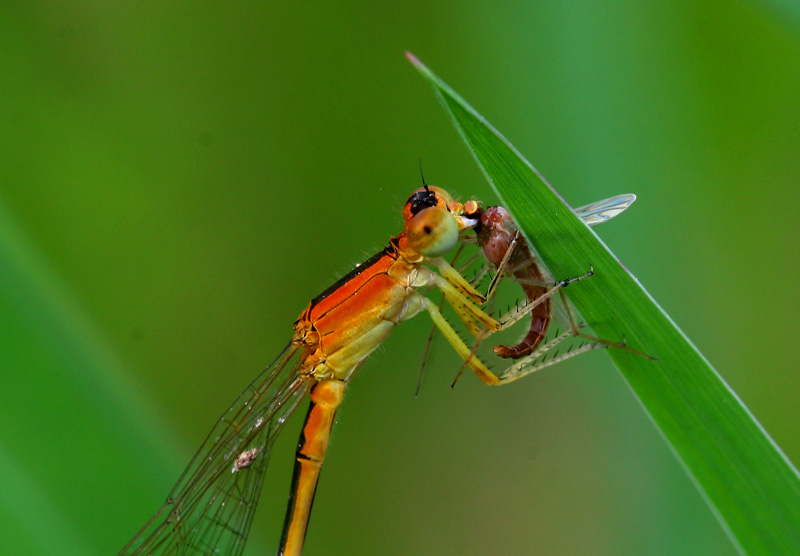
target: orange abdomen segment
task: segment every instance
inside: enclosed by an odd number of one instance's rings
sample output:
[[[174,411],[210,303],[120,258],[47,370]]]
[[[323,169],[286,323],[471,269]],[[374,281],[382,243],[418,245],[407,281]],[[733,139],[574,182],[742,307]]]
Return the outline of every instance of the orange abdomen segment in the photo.
[[[314,386],[310,393],[311,402],[296,453],[296,459],[289,501],[281,544],[278,552],[278,556],[297,556],[301,554],[319,476],[325,456],[336,411],[342,400],[346,382],[334,379],[323,379]]]

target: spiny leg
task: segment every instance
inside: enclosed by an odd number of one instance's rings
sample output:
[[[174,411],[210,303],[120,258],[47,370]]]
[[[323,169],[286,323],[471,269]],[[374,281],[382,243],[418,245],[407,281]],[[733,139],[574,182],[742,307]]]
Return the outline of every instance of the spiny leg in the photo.
[[[416,287],[436,286],[443,294],[444,298],[452,306],[463,323],[478,335],[483,330],[494,331],[499,328],[499,323],[480,308],[468,297],[469,293],[464,291],[450,281],[455,280],[460,286],[467,285],[475,294],[480,295],[458,274],[454,279],[455,270],[443,260],[430,261],[438,267],[443,269],[444,276],[423,267],[420,270]],[[498,384],[498,379],[474,353],[460,337],[443,316],[436,303],[421,294],[412,292],[408,300],[410,305],[420,304],[418,306],[427,310],[436,326],[455,350],[459,354],[482,381],[488,384]],[[452,272],[447,272],[448,267]]]
[[[589,277],[594,272],[591,270],[584,275],[560,281],[544,294],[535,300],[504,315],[497,323],[497,328],[492,329],[484,328],[476,334],[476,341],[472,349],[465,357],[462,353],[465,364],[461,367],[452,384],[456,383],[465,369],[469,365],[482,341],[487,337],[499,331],[504,330],[510,327],[536,307],[555,294],[561,292],[563,288],[570,284]],[[536,358],[555,346],[570,336],[580,336],[578,330],[579,326],[575,324],[571,318],[571,330],[539,348],[530,355],[519,361],[513,368],[521,368],[525,366],[525,362],[531,362]],[[463,316],[457,305],[448,297],[449,301],[467,327],[471,329],[469,320]],[[568,356],[572,356],[592,348],[585,346]],[[568,357],[561,356],[555,361],[549,361],[545,367]],[[498,383],[486,380],[479,372],[479,377],[488,384],[493,385]],[[478,307],[470,306],[475,311],[482,313]],[[523,374],[527,374],[534,371],[527,371]]]
[[[577,337],[584,337],[580,334],[576,334],[571,330],[566,330],[541,346],[524,358],[517,361],[503,372],[499,378],[499,384],[507,384],[542,369],[561,362],[592,349],[603,349],[611,346],[606,344],[596,343],[590,341],[559,355],[557,351],[551,359],[546,359],[546,354],[566,340]]]
[[[498,318],[500,325],[498,331],[505,330],[517,322],[536,307],[557,293],[559,293],[566,306],[568,303],[563,293],[563,288],[571,284],[592,276],[593,274],[593,268],[590,271],[582,275],[560,281],[555,284],[546,292],[532,301],[528,302],[521,306],[515,308]],[[572,312],[568,310],[571,329],[577,333],[577,329]]]
[[[500,375],[500,385],[512,382],[527,375],[593,349],[599,349],[611,347],[630,349],[623,343],[609,341],[586,334],[581,331],[585,324],[576,321],[573,309],[563,290],[567,285],[589,277],[593,275],[593,268],[586,274],[570,279],[560,281],[537,300],[558,294],[567,316],[568,324],[568,329],[539,347],[529,355],[513,364]],[[553,357],[547,359],[546,354],[570,338],[580,338],[589,342],[577,347],[573,346],[566,352],[559,355],[557,350]],[[501,318],[502,326],[506,325],[505,319]]]
[[[483,329],[477,338],[470,353],[470,357],[476,357],[476,353],[484,338],[489,334],[487,329]],[[469,359],[465,359],[463,364],[454,378],[451,384],[451,388],[454,388],[457,382],[460,378],[463,373],[467,368]]]
[[[513,364],[500,375],[500,384],[507,384],[532,373],[593,349],[602,349],[612,347],[620,349],[625,349],[639,355],[652,359],[653,357],[627,347],[624,342],[614,342],[586,334],[581,331],[586,325],[576,321],[572,306],[563,291],[564,286],[592,275],[592,271],[577,278],[560,282],[544,295],[551,295],[557,292],[567,315],[568,323],[568,329],[557,335],[551,340],[540,346],[531,354]],[[589,342],[577,347],[573,347],[559,356],[558,353],[549,359],[543,358],[548,352],[569,338],[580,338]]]
[[[415,398],[419,395],[432,344],[436,329],[436,325],[432,324],[425,346],[423,353],[418,380],[415,392]],[[480,254],[478,251],[468,259],[458,270],[459,274],[471,265]],[[464,244],[462,241],[449,264],[453,267],[464,249]],[[438,304],[438,309],[441,313],[445,300],[444,294],[441,293]],[[474,286],[475,282],[473,278],[469,283]]]
[[[431,327],[424,349],[418,380],[415,392],[415,398],[419,395],[424,374],[430,352],[430,350],[437,327],[434,323]],[[443,293],[440,297],[437,308],[440,313],[444,305],[445,299]]]
[[[482,310],[459,286],[468,285],[481,299],[481,303],[486,299],[469,286],[465,279],[456,273],[457,279],[451,274],[440,275],[432,272],[430,278],[431,282],[439,288],[447,301],[455,311],[457,315],[473,336],[478,336],[485,327],[492,333],[500,329],[500,323]],[[460,279],[463,283],[454,284],[453,280]],[[447,265],[454,273],[456,271]]]
[[[483,265],[482,269],[472,280],[468,281],[461,275],[461,271],[470,266],[482,253],[478,252],[472,256],[457,271],[453,266],[463,250],[462,244],[449,264],[443,260],[433,263],[443,274],[431,280],[443,292],[436,308],[439,317],[446,299],[451,305],[459,318],[473,334],[478,335],[484,331],[497,328],[497,323],[483,311],[473,304],[475,300],[486,300],[473,286],[483,278],[487,270],[487,266]],[[441,328],[437,319],[433,317],[434,323],[429,334],[423,354],[421,366],[415,396],[418,395],[427,363],[433,338],[437,327]],[[442,317],[442,321],[453,334],[458,337],[454,330]],[[465,367],[472,358],[468,356],[465,360]],[[426,303],[426,307],[430,311],[430,306]],[[449,332],[443,331],[446,337]],[[452,342],[448,336],[448,341]]]
[[[539,348],[527,357],[518,361],[503,373],[500,378],[493,374],[475,354],[478,346],[484,338],[511,326],[544,300],[558,292],[568,308],[568,302],[562,291],[567,285],[589,277],[593,274],[592,270],[583,275],[558,282],[547,292],[536,300],[510,313],[499,322],[488,315],[470,299],[469,292],[457,286],[468,283],[447,262],[441,261],[437,266],[444,269],[442,275],[432,273],[432,281],[443,293],[445,298],[465,325],[478,339],[472,350],[464,343],[449,323],[445,320],[436,304],[428,298],[422,297],[423,306],[429,313],[434,323],[465,362],[483,382],[489,385],[496,385],[516,380],[533,372],[589,350],[611,346],[624,347],[620,344],[606,341],[582,334],[579,330],[583,325],[577,325],[569,308],[570,329]],[[535,360],[569,337],[582,337],[591,342],[569,352],[537,364]]]
[[[468,299],[473,303],[478,304],[482,304],[486,302],[486,297],[474,288],[459,272],[443,259],[439,258],[429,262],[438,269],[440,277],[463,294]]]
[[[572,331],[574,336],[585,339],[596,344],[600,344],[606,347],[612,347],[625,350],[637,355],[653,360],[657,360],[657,358],[634,349],[627,346],[624,338],[619,342],[608,340],[582,333],[580,330],[584,325],[579,325],[576,321],[572,310],[572,306],[569,302],[562,290],[559,293],[569,321],[569,325]]]
[[[434,323],[455,350],[483,382],[489,385],[495,385],[499,383],[498,377],[491,372],[479,358],[475,355],[474,350],[467,346],[457,333],[441,314],[435,303],[426,297],[422,297],[423,306],[429,313]]]

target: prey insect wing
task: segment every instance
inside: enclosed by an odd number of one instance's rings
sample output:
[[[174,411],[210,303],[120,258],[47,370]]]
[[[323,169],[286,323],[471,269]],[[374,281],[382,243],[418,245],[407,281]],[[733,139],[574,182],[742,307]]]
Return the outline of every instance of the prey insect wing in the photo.
[[[632,194],[622,194],[606,199],[602,200],[574,209],[576,214],[589,226],[594,226],[598,224],[603,223],[618,215],[631,206],[636,199],[636,195]]]
[[[173,489],[164,505],[119,554],[119,556],[180,554],[232,556],[242,554],[267,467],[272,446],[286,420],[305,396],[311,381],[297,372],[302,359],[298,357],[293,365],[289,364],[298,350],[297,345],[290,343],[281,353],[240,395],[217,422]]]

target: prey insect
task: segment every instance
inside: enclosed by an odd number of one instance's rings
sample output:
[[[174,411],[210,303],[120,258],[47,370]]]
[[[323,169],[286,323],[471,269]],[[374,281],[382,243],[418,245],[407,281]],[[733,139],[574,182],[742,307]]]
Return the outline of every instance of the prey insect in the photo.
[[[500,206],[483,207],[470,205],[476,211],[467,215],[479,222],[472,228],[476,235],[463,237],[466,243],[477,243],[485,260],[485,264],[472,283],[479,281],[490,267],[496,271],[490,282],[486,296],[487,300],[492,300],[500,282],[505,279],[519,283],[526,297],[526,303],[498,318],[504,329],[530,313],[530,323],[527,333],[517,344],[510,346],[499,344],[492,348],[498,357],[517,360],[500,375],[501,382],[508,382],[592,349],[610,347],[623,348],[643,356],[650,357],[620,343],[609,341],[586,334],[580,330],[585,325],[576,322],[573,308],[562,291],[567,285],[591,277],[593,270],[579,276],[563,280],[554,280],[540,263],[517,228],[508,211]],[[607,221],[627,209],[637,198],[632,194],[622,194],[575,209],[576,214],[590,227]],[[554,311],[552,299],[557,294],[564,312],[566,331],[556,334],[548,341],[544,343]],[[563,354],[546,357],[549,352],[570,338],[580,338],[585,341],[579,346],[571,345]],[[478,337],[477,347],[486,335],[486,331],[470,330]],[[427,358],[427,348],[423,360],[423,369]],[[456,382],[463,371],[463,366],[456,377]]]
[[[297,450],[289,502],[278,554],[284,556],[296,556],[302,552],[314,496],[335,414],[349,382],[365,360],[387,337],[395,326],[425,310],[456,352],[483,382],[494,386],[504,381],[491,372],[443,317],[436,304],[420,293],[436,287],[471,331],[489,335],[506,327],[479,308],[486,299],[441,257],[456,247],[461,233],[477,225],[477,202],[457,203],[442,189],[426,186],[410,196],[404,208],[405,230],[389,240],[389,246],[362,264],[311,301],[294,324],[294,336],[275,360],[250,384],[219,419],[169,495],[165,504],[122,550],[119,555],[210,554],[228,556],[240,554],[245,545],[273,444],[284,424],[306,396],[311,400]]]
[[[581,337],[592,342],[588,349],[613,345],[619,347],[624,346],[584,334],[579,331],[580,327],[575,321],[573,312],[561,289],[570,284],[591,276],[594,271],[573,278],[557,281],[548,276],[514,223],[509,212],[500,205],[477,210],[478,224],[474,227],[476,240],[489,264],[495,267],[496,272],[488,288],[487,299],[492,297],[500,280],[504,277],[519,283],[526,297],[526,305],[508,317],[514,319],[519,314],[530,313],[531,321],[527,334],[515,346],[497,345],[492,349],[500,358],[519,359],[535,354],[545,337],[553,314],[551,297],[558,293],[566,311],[568,326],[572,336]],[[632,194],[625,194],[586,205],[575,210],[576,214],[589,226],[595,226],[611,219],[630,207],[637,198]],[[511,369],[520,369],[525,364],[518,364]],[[504,374],[508,375],[513,370],[509,369]]]

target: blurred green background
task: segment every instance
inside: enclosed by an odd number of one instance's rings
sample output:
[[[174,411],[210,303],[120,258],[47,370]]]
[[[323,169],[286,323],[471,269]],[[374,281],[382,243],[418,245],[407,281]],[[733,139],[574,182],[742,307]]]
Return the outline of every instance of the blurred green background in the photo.
[[[402,56],[409,49],[457,90],[513,142],[574,206],[628,191],[640,199],[625,216],[597,231],[701,350],[792,460],[800,461],[797,316],[800,227],[800,8],[789,2],[536,2],[286,3],[34,2],[3,2],[0,20],[0,534],[6,553],[34,555],[114,554],[158,508],[217,416],[289,339],[292,322],[310,299],[401,230],[400,206],[419,181],[420,157],[429,182],[489,203],[497,201],[428,87]],[[736,552],[696,489],[603,353],[595,352],[502,389],[489,389],[469,375],[449,389],[460,361],[441,343],[418,400],[414,393],[428,322],[422,317],[399,328],[352,383],[336,427],[306,546],[307,554],[553,555],[730,555]],[[299,423],[295,418],[276,448],[246,554],[273,553],[279,537]]]

